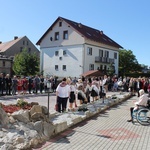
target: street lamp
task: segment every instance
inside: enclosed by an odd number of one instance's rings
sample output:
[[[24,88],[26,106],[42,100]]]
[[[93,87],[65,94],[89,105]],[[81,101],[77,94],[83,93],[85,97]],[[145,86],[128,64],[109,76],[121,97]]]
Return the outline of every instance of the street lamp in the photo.
[[[50,95],[50,88],[51,88],[50,84],[51,83],[47,84],[48,92],[48,102],[47,103],[48,107],[47,105],[48,109],[48,119],[49,117],[49,107]],[[48,82],[49,82],[49,81],[48,80]]]

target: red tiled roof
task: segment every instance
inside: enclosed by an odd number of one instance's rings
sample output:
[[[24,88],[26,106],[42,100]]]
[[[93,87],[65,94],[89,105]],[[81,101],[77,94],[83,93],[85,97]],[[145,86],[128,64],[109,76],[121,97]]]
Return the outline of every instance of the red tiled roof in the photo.
[[[45,36],[52,28],[57,22],[58,20],[62,20],[64,21],[72,27],[80,34],[86,38],[91,40],[94,41],[106,44],[107,45],[108,45],[119,48],[124,48],[110,38],[103,33],[103,31],[100,31],[96,29],[89,27],[80,23],[75,22],[61,17],[58,17],[57,19],[44,34],[39,40],[36,44],[39,45],[40,45],[40,44],[42,40]]]
[[[103,76],[104,75],[101,71],[97,70],[91,70],[86,72],[80,75],[86,77],[90,76],[94,76],[98,77],[99,76]]]
[[[10,41],[3,43],[0,44],[0,53],[3,52],[4,52],[16,43],[21,39],[24,37],[19,37],[21,38],[18,38],[15,40]]]

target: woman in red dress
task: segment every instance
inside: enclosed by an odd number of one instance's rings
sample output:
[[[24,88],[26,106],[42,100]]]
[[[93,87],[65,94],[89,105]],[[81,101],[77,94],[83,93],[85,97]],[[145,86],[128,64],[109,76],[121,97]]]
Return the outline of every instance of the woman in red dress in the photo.
[[[23,94],[26,94],[27,92],[28,85],[28,81],[25,76],[22,81]]]
[[[18,77],[18,88],[17,86],[18,93],[19,95],[22,91],[22,81],[20,77]]]

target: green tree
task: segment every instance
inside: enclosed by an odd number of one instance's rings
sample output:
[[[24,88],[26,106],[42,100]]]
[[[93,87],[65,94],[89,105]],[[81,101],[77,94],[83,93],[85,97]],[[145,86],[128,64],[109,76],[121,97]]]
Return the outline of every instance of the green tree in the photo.
[[[26,75],[24,76],[34,75],[38,73],[39,71],[39,57],[34,53],[28,53],[26,48],[24,48],[22,52],[16,55],[14,59],[13,70],[16,75]]]
[[[119,74],[123,76],[127,74],[125,73],[130,73],[135,72],[133,73],[139,72],[141,71],[141,67],[136,58],[136,57],[131,50],[127,50],[123,49],[124,50],[120,50],[119,53]]]
[[[108,69],[107,73],[109,76],[113,76],[115,72],[115,68],[112,62],[111,64],[110,62],[109,67],[109,71]]]

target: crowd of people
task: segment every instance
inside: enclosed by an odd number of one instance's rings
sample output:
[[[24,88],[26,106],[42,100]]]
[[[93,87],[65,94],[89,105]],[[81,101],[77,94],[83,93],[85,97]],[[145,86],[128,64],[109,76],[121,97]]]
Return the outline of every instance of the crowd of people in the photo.
[[[11,78],[9,74],[7,74],[4,76],[2,72],[0,75],[0,96],[9,95],[26,94],[32,94],[32,93],[36,94],[40,92],[41,93],[45,92],[46,94],[51,87],[51,91],[54,92],[55,92],[57,85],[57,77],[53,76],[49,77],[43,77],[43,75],[29,76],[28,77],[24,76],[23,77],[17,76],[15,75]]]
[[[139,92],[142,88],[145,93],[150,93],[150,78],[144,78],[146,77],[140,78],[134,78],[126,77],[122,79],[121,76],[119,79],[116,75],[112,77],[105,75],[102,77],[94,77],[90,78],[90,77],[87,78],[83,77],[78,79],[78,81],[75,77],[74,79],[68,78],[64,78],[61,83],[57,86],[56,91],[57,102],[58,108],[58,112],[62,112],[66,111],[68,99],[69,99],[69,108],[70,110],[74,109],[73,107],[73,103],[76,108],[76,100],[79,100],[81,105],[85,103],[88,103],[93,102],[97,100],[102,99],[103,104],[106,97],[106,93],[109,91],[119,91],[124,92],[122,91],[129,92],[133,95],[137,95],[137,97],[141,96]]]
[[[149,97],[150,95],[150,78],[141,77],[137,78],[127,77],[122,78],[115,75],[112,77],[106,75],[99,77],[82,77],[77,79],[75,76],[74,78],[68,77],[64,78],[61,82],[59,82],[57,76],[45,77],[42,75],[38,76],[40,75],[26,77],[26,76],[21,77],[19,76],[15,76],[15,75],[11,78],[9,74],[8,74],[4,76],[2,72],[0,75],[0,96],[7,95],[26,94],[30,94],[34,93],[35,94],[39,93],[56,92],[57,101],[58,109],[59,112],[63,112],[66,111],[68,100],[69,102],[69,108],[70,110],[75,109],[73,108],[77,106],[76,100],[79,100],[80,104],[93,102],[99,99],[102,99],[103,104],[106,97],[106,92],[110,91],[114,92],[119,91],[131,92],[132,95],[136,95],[139,97],[140,95],[139,90],[143,89],[145,93],[149,93]]]

